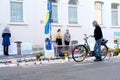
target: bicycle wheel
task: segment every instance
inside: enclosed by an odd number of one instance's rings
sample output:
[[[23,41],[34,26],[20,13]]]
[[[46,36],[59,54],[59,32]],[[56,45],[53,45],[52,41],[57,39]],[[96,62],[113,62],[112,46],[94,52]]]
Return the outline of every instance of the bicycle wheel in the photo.
[[[102,56],[102,60],[106,58],[104,57],[106,57],[108,52],[108,48],[105,44],[101,44]]]
[[[72,57],[75,62],[80,62],[82,61],[86,58],[87,54],[87,50],[85,46],[83,45],[79,45],[75,47],[72,52]]]

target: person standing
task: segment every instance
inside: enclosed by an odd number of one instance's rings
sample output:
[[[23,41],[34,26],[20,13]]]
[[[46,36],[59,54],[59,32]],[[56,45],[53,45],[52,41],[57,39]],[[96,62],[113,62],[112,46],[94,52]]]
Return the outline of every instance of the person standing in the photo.
[[[3,42],[2,40],[2,42],[4,55],[8,56],[9,55],[8,52],[9,47],[10,43],[11,32],[10,31],[9,27],[5,27],[5,28],[2,33]]]
[[[69,47],[70,39],[71,41],[71,36],[68,29],[67,29],[65,34],[64,35],[64,44],[66,45],[65,48],[68,52]]]
[[[103,37],[102,31],[100,27],[97,22],[98,21],[93,21],[93,26],[95,27],[94,32],[93,38],[94,36],[96,43],[95,41],[94,51],[96,59],[93,61],[102,61],[102,57],[101,59],[102,54],[101,47],[100,48]]]
[[[56,56],[58,57],[61,53],[62,48],[61,44],[62,46],[62,40],[61,29],[58,29],[57,31],[56,38],[56,42],[58,46],[57,47],[57,52]]]
[[[68,29],[67,29],[65,34],[64,35],[64,41],[65,45],[69,45],[71,38],[71,36]]]
[[[57,30],[56,41],[57,45],[62,45],[62,40],[61,29],[59,29]]]

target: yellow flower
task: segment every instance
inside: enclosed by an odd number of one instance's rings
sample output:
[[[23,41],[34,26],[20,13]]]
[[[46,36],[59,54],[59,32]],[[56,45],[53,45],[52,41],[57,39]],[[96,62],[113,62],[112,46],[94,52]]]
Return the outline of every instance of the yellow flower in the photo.
[[[111,48],[108,48],[108,52],[113,52],[115,51]]]
[[[65,57],[69,56],[69,52],[67,51],[65,51],[63,52],[64,56]]]

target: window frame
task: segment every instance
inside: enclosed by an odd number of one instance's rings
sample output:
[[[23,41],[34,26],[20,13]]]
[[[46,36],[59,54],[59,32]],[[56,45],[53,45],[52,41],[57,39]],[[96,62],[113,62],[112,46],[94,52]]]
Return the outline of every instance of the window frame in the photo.
[[[24,9],[23,6],[24,8],[24,4],[23,0],[10,0],[10,22],[13,23],[23,23],[24,21]],[[11,17],[12,14],[11,5],[12,1],[14,3],[22,3],[22,15],[18,17],[23,17],[22,18],[20,21],[19,19],[14,21],[14,19],[12,22],[12,15]],[[18,16],[18,14],[16,15]]]
[[[52,10],[51,23],[54,24],[54,23],[57,24],[59,22],[58,19],[58,0],[53,0],[55,1],[49,0],[48,1],[48,2],[52,2]],[[53,13],[54,9],[53,11],[53,6],[56,6],[57,8],[57,13],[56,11],[57,16],[56,14],[57,18],[55,22],[53,18]]]
[[[68,23],[71,24],[78,24],[78,5],[76,0],[75,0],[76,2],[76,4],[73,4],[69,3],[71,1],[69,0],[68,4]],[[72,8],[76,8],[76,17],[73,18],[76,18],[76,22],[71,22],[70,17],[69,9]]]
[[[58,3],[54,3],[53,1],[52,6],[52,23],[58,23]],[[56,15],[57,13],[56,17],[56,21],[53,20],[53,6],[56,6],[57,8],[57,10]]]
[[[119,13],[119,7],[120,5],[117,3],[111,3],[111,21],[112,26],[119,26],[119,21],[118,17],[120,16]],[[112,21],[114,21],[112,17],[114,15],[112,14],[113,12],[117,12],[117,20],[116,18],[117,24],[113,24],[114,22]],[[112,8],[112,5],[116,5],[118,7],[116,9]]]
[[[95,20],[99,23],[97,24],[103,25],[103,12],[104,10],[103,9],[104,3],[100,1],[95,1],[94,5],[95,7]],[[97,11],[100,11],[101,16],[100,14],[100,20],[97,19],[96,15],[98,15]],[[96,3],[99,3],[101,5],[100,8],[96,8]]]

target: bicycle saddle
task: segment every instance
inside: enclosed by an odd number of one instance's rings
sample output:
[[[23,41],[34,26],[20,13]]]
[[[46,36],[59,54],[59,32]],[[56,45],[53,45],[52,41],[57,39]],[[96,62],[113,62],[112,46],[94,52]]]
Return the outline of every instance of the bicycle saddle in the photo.
[[[102,43],[100,44],[106,44],[108,41],[109,40],[103,39],[102,38]]]

